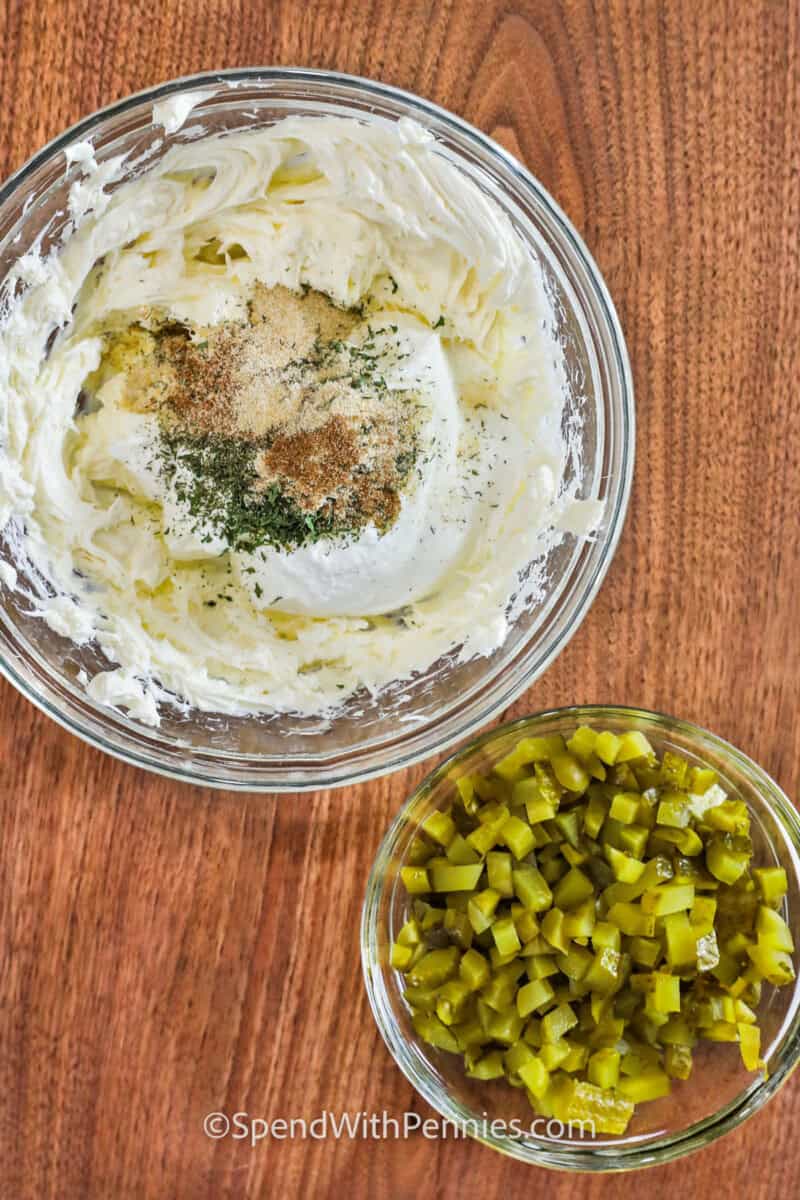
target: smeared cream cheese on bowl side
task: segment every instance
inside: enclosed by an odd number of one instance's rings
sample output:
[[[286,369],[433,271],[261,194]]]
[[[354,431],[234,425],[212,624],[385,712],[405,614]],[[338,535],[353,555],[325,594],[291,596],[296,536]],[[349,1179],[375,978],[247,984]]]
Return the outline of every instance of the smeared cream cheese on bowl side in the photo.
[[[18,553],[48,584],[35,598],[36,611],[54,630],[80,644],[94,639],[116,667],[84,680],[90,696],[156,726],[162,702],[235,715],[271,711],[331,715],[359,688],[374,694],[455,650],[462,661],[501,646],[519,605],[537,591],[537,566],[568,529],[589,529],[601,514],[563,483],[569,448],[562,424],[567,384],[553,313],[540,266],[499,207],[437,150],[435,140],[415,122],[290,116],[268,128],[174,144],[151,170],[109,192],[121,162],[95,165],[90,148],[71,152],[86,172],[71,190],[72,231],[62,247],[45,257],[29,251],[13,270],[22,288],[0,321],[0,392],[4,446],[0,468],[0,522],[14,521]],[[188,113],[155,114],[169,130]]]

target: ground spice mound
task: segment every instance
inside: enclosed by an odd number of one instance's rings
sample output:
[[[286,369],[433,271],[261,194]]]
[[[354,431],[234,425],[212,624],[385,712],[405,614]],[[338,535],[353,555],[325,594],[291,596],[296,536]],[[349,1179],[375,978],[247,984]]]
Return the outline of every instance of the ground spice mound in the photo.
[[[396,458],[377,455],[372,470],[362,470],[365,453],[360,441],[366,441],[342,415],[334,415],[327,422],[310,431],[278,436],[256,461],[259,477],[265,483],[273,482],[284,485],[284,492],[302,511],[320,513],[323,517],[338,510],[344,523],[351,526],[361,520],[371,520],[380,528],[386,528],[396,519],[400,508],[398,485],[401,475]]]
[[[166,474],[193,472],[195,478],[180,484],[198,518],[231,528],[229,501],[237,507],[236,523],[248,526],[248,544],[258,537],[258,513],[263,519],[263,540],[292,545],[320,536],[356,532],[371,522],[384,531],[398,517],[401,493],[416,460],[420,404],[418,395],[386,385],[385,366],[401,351],[386,330],[374,333],[360,311],[342,309],[320,292],[256,285],[248,306],[248,320],[198,329],[166,322],[112,337],[105,356],[111,366],[126,373],[126,402],[140,410],[156,411],[163,431],[161,462]]]

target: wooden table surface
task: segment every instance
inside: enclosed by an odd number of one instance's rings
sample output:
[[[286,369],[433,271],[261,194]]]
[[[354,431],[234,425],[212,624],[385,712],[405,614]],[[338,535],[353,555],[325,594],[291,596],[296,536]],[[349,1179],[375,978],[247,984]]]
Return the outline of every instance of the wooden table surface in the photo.
[[[797,0],[558,2],[543,0],[158,0],[0,0],[0,165],[5,175],[68,123],[127,93],[175,76],[225,66],[281,63],[341,69],[407,87],[460,113],[517,153],[552,192],[582,233],[605,275],[626,331],[637,391],[638,461],[627,526],[604,587],[575,639],[513,714],[571,702],[614,701],[666,709],[711,727],[755,756],[792,795],[798,786],[798,624],[800,296],[798,266],[800,207],[800,50]],[[767,1110],[712,1149],[643,1176],[569,1177],[521,1167],[473,1143],[436,1140],[214,1141],[203,1135],[202,1118],[214,1109],[269,1119],[331,1112],[428,1113],[387,1054],[368,1013],[358,959],[359,912],[369,865],[387,821],[430,764],[358,788],[283,798],[217,793],[167,782],[112,760],[72,738],[3,684],[0,870],[0,1200],[102,1200],[351,1197],[381,1200],[547,1195],[556,1200],[734,1194],[752,1200],[800,1192],[800,1164],[793,1125],[800,1117],[800,1080],[789,1084]]]

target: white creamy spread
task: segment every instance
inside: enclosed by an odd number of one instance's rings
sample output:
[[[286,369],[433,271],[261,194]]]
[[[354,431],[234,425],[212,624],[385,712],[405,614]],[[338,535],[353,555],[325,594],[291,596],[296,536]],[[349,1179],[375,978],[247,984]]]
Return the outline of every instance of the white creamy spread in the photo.
[[[75,223],[63,246],[45,258],[29,252],[14,271],[23,288],[6,309],[0,329],[0,384],[4,449],[0,469],[0,521],[14,521],[20,553],[42,581],[34,607],[54,630],[80,643],[94,639],[113,665],[85,683],[92,698],[156,725],[161,702],[232,714],[274,710],[329,714],[361,687],[372,693],[427,669],[445,654],[487,655],[501,645],[520,606],[542,594],[542,559],[564,534],[598,518],[562,484],[568,449],[561,426],[567,385],[541,269],[500,208],[448,160],[415,122],[291,117],[267,129],[176,144],[146,173],[109,191],[120,161],[96,167],[90,151],[71,154],[86,172],[74,185],[69,205]],[[218,532],[193,525],[177,492],[152,466],[153,414],[125,407],[121,381],[106,380],[93,411],[80,410],[81,387],[102,360],[104,329],[157,310],[194,328],[244,320],[255,285],[319,290],[345,309],[371,300],[370,336],[393,340],[384,367],[390,387],[413,388],[420,401],[420,453],[395,521],[384,531],[371,523],[350,539],[326,538],[288,550],[265,545],[259,553],[232,548]],[[169,131],[187,115],[170,109],[155,115]],[[197,257],[210,242],[220,248],[217,262]],[[208,603],[214,588],[224,588],[226,603]]]

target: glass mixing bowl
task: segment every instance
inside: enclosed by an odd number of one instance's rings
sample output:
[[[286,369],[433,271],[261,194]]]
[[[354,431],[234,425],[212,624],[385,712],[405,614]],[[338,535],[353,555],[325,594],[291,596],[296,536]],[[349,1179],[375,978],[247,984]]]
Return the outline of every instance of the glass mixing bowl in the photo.
[[[637,1107],[627,1133],[621,1137],[570,1138],[540,1121],[533,1133],[516,1134],[515,1120],[527,1131],[535,1115],[523,1092],[503,1084],[482,1083],[465,1077],[460,1056],[435,1050],[415,1035],[402,995],[402,976],[388,965],[388,950],[406,916],[407,896],[398,875],[418,826],[430,813],[452,802],[455,780],[478,769],[486,770],[525,736],[571,732],[581,723],[608,730],[641,729],[659,754],[668,748],[717,771],[723,788],[746,801],[751,815],[754,866],[784,866],[789,884],[783,915],[789,922],[796,945],[800,944],[800,817],[784,793],[759,766],[727,742],[689,723],[659,714],[630,708],[590,706],[554,710],[507,724],[478,738],[439,766],[419,787],[403,807],[380,845],[368,883],[361,929],[362,964],[371,1009],[388,1048],[407,1078],[434,1110],[494,1148],[528,1163],[554,1168],[590,1171],[626,1170],[665,1162],[705,1146],[758,1111],[786,1080],[800,1057],[800,984],[778,988],[765,985],[758,1014],[768,1078],[745,1071],[736,1045],[701,1041],[694,1052],[694,1067],[689,1081],[674,1085],[670,1096]]]
[[[630,371],[622,333],[608,292],[583,242],[551,197],[518,161],[480,132],[430,102],[372,81],[317,71],[261,68],[218,72],[174,81],[118,102],[72,127],[32,158],[0,189],[0,280],[38,238],[45,249],[58,245],[66,222],[68,189],[81,169],[64,153],[81,141],[90,140],[98,163],[123,154],[131,164],[128,179],[142,173],[172,144],[207,133],[256,129],[290,115],[348,115],[364,121],[412,116],[436,135],[439,152],[451,159],[508,213],[515,228],[540,258],[553,300],[571,386],[565,421],[579,430],[580,460],[568,463],[568,473],[579,476],[579,497],[603,500],[605,513],[600,529],[590,536],[567,536],[546,562],[549,585],[544,601],[524,611],[497,652],[468,662],[440,661],[409,684],[347,703],[332,721],[282,714],[240,717],[163,706],[157,731],[91,701],[77,680],[80,671],[90,675],[111,665],[94,645],[76,647],[31,615],[19,594],[3,587],[0,603],[0,670],[30,700],[72,732],[126,761],[195,783],[264,791],[302,790],[343,784],[398,769],[465,737],[507,705],[543,672],[576,630],[594,598],[616,548],[625,513],[633,468],[634,418]],[[172,135],[153,123],[153,103],[178,96],[197,101],[184,125]],[[14,560],[8,542],[0,556]]]

